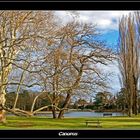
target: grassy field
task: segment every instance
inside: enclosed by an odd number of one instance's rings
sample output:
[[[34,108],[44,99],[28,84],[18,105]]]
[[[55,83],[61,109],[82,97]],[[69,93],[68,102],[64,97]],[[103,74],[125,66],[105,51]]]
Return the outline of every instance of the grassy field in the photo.
[[[97,120],[97,118],[66,118],[59,120],[60,119],[56,119],[41,117],[33,117],[29,118],[12,116],[8,116],[7,119],[7,123],[3,125],[1,123],[0,125],[0,129],[140,129],[140,116],[129,118],[131,117],[109,117],[99,118],[101,122],[102,126],[102,128],[97,128],[92,124],[91,124],[87,127],[86,128],[85,120]]]

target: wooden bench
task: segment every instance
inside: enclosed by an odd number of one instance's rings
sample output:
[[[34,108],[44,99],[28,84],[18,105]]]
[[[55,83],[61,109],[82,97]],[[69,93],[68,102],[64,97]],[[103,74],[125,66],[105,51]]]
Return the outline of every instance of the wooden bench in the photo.
[[[101,124],[102,123],[98,120],[87,120],[85,121],[87,128],[88,126],[88,124],[95,124],[96,127],[102,127]]]
[[[112,113],[103,113],[103,116],[112,116]]]

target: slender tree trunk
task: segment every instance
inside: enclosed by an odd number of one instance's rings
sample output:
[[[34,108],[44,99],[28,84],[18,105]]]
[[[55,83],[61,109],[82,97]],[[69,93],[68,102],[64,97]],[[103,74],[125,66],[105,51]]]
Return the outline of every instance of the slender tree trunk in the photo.
[[[135,104],[136,108],[135,115],[138,115],[138,91],[136,85],[135,86]]]
[[[60,66],[61,49],[63,48],[59,48],[55,53],[54,61],[55,65],[55,72],[57,72]],[[56,74],[53,79],[53,91],[57,91],[59,90],[59,74]],[[57,104],[55,100],[56,100],[57,96],[57,93],[55,92],[53,94],[53,105],[56,106],[56,104]],[[54,107],[52,107],[53,118],[57,118],[56,108]]]
[[[136,114],[137,116],[139,112],[138,99],[138,94],[135,96],[137,96],[136,101]]]
[[[138,95],[136,87],[135,86],[134,95],[134,114],[137,115],[138,115]]]
[[[66,106],[68,106],[70,101],[71,95],[72,94],[68,93],[66,99],[64,103],[61,111],[59,112],[58,119],[61,119],[63,117],[64,113],[64,109],[68,107]]]
[[[128,109],[128,113],[129,117],[131,117],[133,113],[133,95],[129,90],[129,100]]]

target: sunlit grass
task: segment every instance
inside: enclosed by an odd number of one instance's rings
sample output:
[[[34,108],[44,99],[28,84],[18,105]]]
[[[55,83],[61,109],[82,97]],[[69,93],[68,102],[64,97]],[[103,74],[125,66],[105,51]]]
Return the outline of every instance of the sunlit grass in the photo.
[[[97,118],[85,118],[71,118],[55,119],[43,117],[33,117],[29,118],[12,116],[8,116],[7,119],[7,123],[5,124],[0,124],[0,129],[140,129],[140,114],[139,116],[129,117],[109,117],[99,118],[99,119],[101,122],[102,128],[96,128],[96,126],[92,124],[91,124],[87,127],[85,123],[86,120],[97,120]]]

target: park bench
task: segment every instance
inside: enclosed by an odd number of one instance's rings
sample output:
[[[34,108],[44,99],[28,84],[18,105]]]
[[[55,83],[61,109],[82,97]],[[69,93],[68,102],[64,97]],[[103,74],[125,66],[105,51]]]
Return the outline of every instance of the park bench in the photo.
[[[97,127],[102,127],[101,124],[102,123],[98,120],[87,120],[85,121],[87,128],[88,126],[88,124],[93,124]]]
[[[112,113],[103,113],[103,116],[112,116]]]

